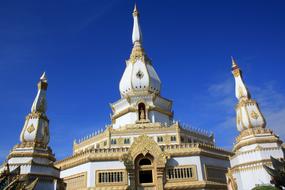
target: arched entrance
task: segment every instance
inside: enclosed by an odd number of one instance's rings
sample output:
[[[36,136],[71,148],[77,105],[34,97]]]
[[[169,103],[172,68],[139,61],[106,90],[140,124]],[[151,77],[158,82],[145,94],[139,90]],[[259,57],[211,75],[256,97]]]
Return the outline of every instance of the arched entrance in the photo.
[[[155,184],[156,174],[154,159],[150,154],[146,154],[145,157],[143,154],[139,154],[135,160],[135,169],[136,177],[135,175],[136,181],[136,185],[138,189],[150,189],[155,188]]]
[[[156,142],[151,138],[146,135],[141,135],[135,139],[135,140],[127,153],[122,155],[121,159],[124,163],[128,172],[129,180],[129,190],[162,190],[164,182],[164,177],[163,179],[164,173],[165,165],[169,156],[167,153],[163,152]]]

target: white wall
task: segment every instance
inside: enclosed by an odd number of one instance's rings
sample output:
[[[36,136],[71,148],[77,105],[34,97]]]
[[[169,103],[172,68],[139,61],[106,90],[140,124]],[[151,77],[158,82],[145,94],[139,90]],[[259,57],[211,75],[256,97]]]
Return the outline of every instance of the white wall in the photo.
[[[113,124],[113,128],[116,129],[123,125],[130,124],[135,124],[135,123],[137,120],[138,119],[137,114],[136,112],[130,112],[120,117],[115,120],[115,124]]]
[[[239,173],[237,173],[233,174],[234,178],[236,178],[236,181],[238,185],[238,189],[241,190],[245,190],[254,188],[257,184],[262,184],[267,185],[265,184],[270,184],[270,177],[267,173],[263,168],[259,168],[261,169],[256,169],[244,171],[242,171]]]
[[[124,163],[119,161],[97,161],[95,162],[91,162],[84,164],[71,168],[61,171],[60,176],[62,178],[63,178],[81,173],[86,172],[87,172],[87,187],[93,187],[95,186],[96,178],[96,170],[104,170],[121,169],[125,169]]]
[[[168,116],[156,111],[150,111],[149,114],[149,120],[153,123],[158,122],[170,124],[170,121],[169,116]]]

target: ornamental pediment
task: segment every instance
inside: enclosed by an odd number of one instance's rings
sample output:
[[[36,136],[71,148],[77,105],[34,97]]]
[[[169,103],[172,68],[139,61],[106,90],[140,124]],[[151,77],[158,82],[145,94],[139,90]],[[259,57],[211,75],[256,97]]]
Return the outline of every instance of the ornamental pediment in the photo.
[[[129,150],[128,153],[124,154],[121,158],[122,162],[123,160],[126,166],[132,166],[136,157],[142,154],[144,156],[148,154],[152,155],[157,164],[160,165],[164,166],[169,158],[171,156],[170,155],[162,151],[161,149],[155,141],[150,137],[146,135],[142,135],[135,139],[135,140]]]

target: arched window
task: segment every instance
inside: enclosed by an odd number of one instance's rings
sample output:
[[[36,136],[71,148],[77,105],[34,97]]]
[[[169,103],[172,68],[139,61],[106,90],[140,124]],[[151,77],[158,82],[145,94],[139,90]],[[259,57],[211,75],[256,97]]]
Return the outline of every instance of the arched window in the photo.
[[[147,165],[151,165],[151,161],[147,158],[144,158],[139,161],[139,166]]]
[[[152,157],[149,154],[145,156],[141,155],[139,157],[137,160],[137,162],[136,167],[137,165],[136,171],[137,169],[138,183],[140,184],[144,184],[153,183],[153,173],[154,168],[153,161]]]
[[[145,104],[143,103],[139,103],[138,106],[138,112],[139,120],[145,120],[146,118],[146,113]]]

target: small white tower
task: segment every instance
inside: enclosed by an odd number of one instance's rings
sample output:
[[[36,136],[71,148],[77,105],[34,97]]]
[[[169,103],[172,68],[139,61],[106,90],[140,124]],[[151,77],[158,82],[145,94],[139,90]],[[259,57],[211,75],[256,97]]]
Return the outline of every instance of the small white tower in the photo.
[[[45,72],[40,79],[38,86],[38,92],[34,101],[31,108],[31,111],[26,118],[22,131],[20,135],[20,141],[21,143],[14,146],[7,158],[8,163],[11,171],[15,170],[16,168],[20,168],[20,172],[21,176],[26,176],[27,181],[32,181],[37,178],[39,179],[35,190],[60,190],[65,187],[60,179],[60,170],[54,167],[55,157],[51,149],[48,145],[50,137],[49,128],[49,121],[46,114],[47,105],[46,98],[46,93],[48,85],[47,80]]]
[[[282,142],[277,135],[274,134],[270,129],[266,128],[266,122],[264,117],[262,114],[256,101],[251,98],[249,91],[244,82],[242,77],[242,73],[235,60],[232,57],[232,71],[235,81],[235,92],[238,102],[236,106],[236,122],[237,128],[240,133],[235,142],[233,149],[234,155],[230,159],[231,167],[228,172],[227,176],[228,180],[229,189],[236,190],[249,190],[258,185],[265,184],[270,184],[270,177],[262,166],[265,165],[271,165],[270,155],[276,158],[283,158],[282,146]]]

